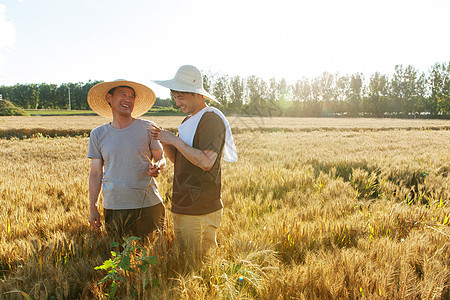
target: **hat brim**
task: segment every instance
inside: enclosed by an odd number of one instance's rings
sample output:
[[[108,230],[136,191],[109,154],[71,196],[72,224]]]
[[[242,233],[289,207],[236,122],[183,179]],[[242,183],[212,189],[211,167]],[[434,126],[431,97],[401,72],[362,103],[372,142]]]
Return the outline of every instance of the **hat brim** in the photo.
[[[112,110],[106,99],[107,92],[115,87],[124,86],[128,86],[134,89],[135,93],[135,104],[131,115],[133,118],[138,117],[144,114],[152,107],[156,100],[156,97],[152,89],[146,86],[135,82],[124,80],[119,80],[115,81],[98,83],[89,90],[87,98],[88,104],[92,110],[101,116],[108,118],[113,118]]]
[[[214,101],[220,104],[221,104],[215,97],[202,88],[197,88],[190,85],[184,84],[174,79],[162,81],[156,80],[151,80],[151,82],[170,89],[175,91],[184,92],[188,92],[200,94],[206,98],[206,99]]]

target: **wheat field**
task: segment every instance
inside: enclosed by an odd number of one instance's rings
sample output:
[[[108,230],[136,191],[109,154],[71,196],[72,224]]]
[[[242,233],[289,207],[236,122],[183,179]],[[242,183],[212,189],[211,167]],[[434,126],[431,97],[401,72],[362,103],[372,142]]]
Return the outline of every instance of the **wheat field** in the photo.
[[[314,119],[242,118],[230,118],[239,155],[238,163],[224,163],[222,195],[225,208],[221,226],[218,232],[219,248],[210,253],[201,261],[179,250],[174,243],[170,209],[170,198],[173,167],[170,163],[157,181],[167,209],[165,230],[139,244],[158,260],[148,271],[137,270],[124,275],[124,282],[116,293],[119,299],[446,299],[450,296],[450,194],[449,190],[450,150],[450,121],[436,120]],[[0,195],[2,203],[0,217],[0,299],[104,299],[108,289],[107,283],[98,284],[106,272],[93,269],[110,257],[110,242],[103,232],[96,232],[88,227],[88,183],[89,161],[86,157],[88,142],[86,131],[105,122],[101,117],[0,117],[0,132],[8,132],[0,141]],[[156,117],[151,119],[166,128],[175,129],[183,117]]]

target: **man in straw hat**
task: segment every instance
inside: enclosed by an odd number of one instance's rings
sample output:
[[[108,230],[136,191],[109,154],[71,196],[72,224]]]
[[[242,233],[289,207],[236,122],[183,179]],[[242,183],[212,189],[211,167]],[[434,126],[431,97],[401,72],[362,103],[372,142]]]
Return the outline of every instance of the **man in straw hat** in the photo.
[[[180,67],[173,79],[164,81],[153,81],[157,84],[170,89],[175,103],[188,115],[178,128],[179,135],[177,136],[166,130],[155,127],[151,130],[152,137],[161,141],[167,156],[174,164],[174,171],[172,205],[172,211],[175,235],[177,242],[203,254],[213,246],[217,246],[216,231],[220,225],[223,209],[221,198],[221,157],[230,162],[237,162],[237,154],[229,124],[226,118],[218,109],[207,106],[205,99],[218,101],[203,88],[203,78],[201,73],[195,66],[185,65]]]
[[[129,234],[142,237],[152,233],[154,229],[162,227],[165,215],[165,208],[158,191],[155,179],[165,164],[162,146],[159,141],[152,139],[149,130],[153,122],[137,119],[151,108],[155,101],[155,94],[150,88],[138,83],[122,80],[99,83],[90,89],[87,100],[92,110],[103,117],[112,118],[112,121],[92,130],[89,142],[88,156],[91,160],[91,166],[89,180],[90,213],[89,222],[91,226],[98,229],[102,225],[97,207],[100,189],[103,193],[103,204],[106,229],[109,234],[121,240],[121,236]]]

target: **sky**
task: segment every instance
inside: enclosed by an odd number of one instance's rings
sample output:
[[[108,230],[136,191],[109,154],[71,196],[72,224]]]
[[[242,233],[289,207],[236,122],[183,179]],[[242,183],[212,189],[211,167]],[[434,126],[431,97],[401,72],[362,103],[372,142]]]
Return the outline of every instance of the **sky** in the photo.
[[[292,83],[304,77],[313,78],[325,72],[345,74],[363,73],[367,77],[376,72],[391,75],[396,65],[412,65],[420,71],[427,72],[432,65],[450,61],[450,0],[271,0],[120,0],[0,0],[0,86],[31,83],[61,83],[124,79],[136,81],[151,86],[158,97],[168,97],[168,91],[153,84],[149,81],[171,79],[181,65],[190,64],[205,72],[245,77],[255,75],[264,79],[283,78]]]

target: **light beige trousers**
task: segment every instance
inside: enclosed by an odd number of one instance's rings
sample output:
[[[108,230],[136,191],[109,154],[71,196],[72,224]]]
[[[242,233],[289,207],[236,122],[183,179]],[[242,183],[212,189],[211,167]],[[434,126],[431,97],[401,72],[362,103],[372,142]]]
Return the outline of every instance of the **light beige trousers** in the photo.
[[[190,250],[204,254],[212,247],[217,247],[216,231],[220,225],[223,212],[223,208],[215,212],[203,215],[188,215],[172,213],[174,226],[174,231],[176,240],[182,247],[186,247],[187,250]]]

